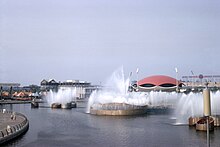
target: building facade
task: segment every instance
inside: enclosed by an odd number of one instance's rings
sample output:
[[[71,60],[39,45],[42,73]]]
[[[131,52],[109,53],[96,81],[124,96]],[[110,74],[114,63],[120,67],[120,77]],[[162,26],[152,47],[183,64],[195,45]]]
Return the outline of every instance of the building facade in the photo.
[[[59,88],[74,88],[76,91],[76,98],[78,99],[82,99],[89,98],[89,97],[94,90],[98,90],[99,88],[99,86],[93,85],[92,86],[90,82],[89,82],[78,80],[69,80],[62,82],[57,82],[53,79],[49,80],[42,80],[41,83],[41,89],[43,90],[50,91],[48,90],[58,91]]]
[[[153,75],[155,76],[150,76],[140,80],[135,84],[134,85],[134,90],[137,91],[147,92],[150,91],[178,91],[178,88],[182,87],[182,85],[183,83],[179,81],[174,78],[168,76],[162,75]]]

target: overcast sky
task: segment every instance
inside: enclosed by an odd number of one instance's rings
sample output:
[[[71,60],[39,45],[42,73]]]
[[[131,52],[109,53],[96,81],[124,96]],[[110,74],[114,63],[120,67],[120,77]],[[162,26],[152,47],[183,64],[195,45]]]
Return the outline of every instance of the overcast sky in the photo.
[[[73,79],[85,80],[97,84],[109,77],[114,70],[123,65],[127,76],[131,71],[135,72],[138,66],[139,70],[139,78],[157,74],[167,75],[175,77],[175,67],[177,67],[179,72],[179,78],[183,75],[190,75],[192,69],[195,74],[220,74],[220,0],[0,0],[0,82],[17,82],[23,85],[35,84],[39,85],[41,80],[53,78],[58,81]],[[134,73],[132,78],[135,79],[136,75]]]

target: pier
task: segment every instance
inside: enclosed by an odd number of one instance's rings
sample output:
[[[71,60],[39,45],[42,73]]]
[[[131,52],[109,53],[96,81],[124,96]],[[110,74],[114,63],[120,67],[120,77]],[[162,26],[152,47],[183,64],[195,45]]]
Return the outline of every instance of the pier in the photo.
[[[0,144],[6,143],[6,142],[11,140],[17,137],[18,137],[23,134],[27,131],[29,127],[29,123],[27,119],[23,114],[15,112],[9,111],[8,111],[5,109],[1,110],[0,111]]]

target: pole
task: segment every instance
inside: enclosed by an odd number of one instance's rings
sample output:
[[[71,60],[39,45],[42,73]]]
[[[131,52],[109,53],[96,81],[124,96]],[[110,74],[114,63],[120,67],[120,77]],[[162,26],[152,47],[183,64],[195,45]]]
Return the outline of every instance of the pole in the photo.
[[[128,90],[130,93],[132,90],[132,85],[131,80],[132,72],[130,72],[129,77],[128,81],[129,79]]]
[[[192,85],[191,85],[193,89],[194,83],[194,74],[192,70],[191,69],[192,79]]]
[[[209,130],[209,116],[205,117],[207,118],[207,147],[210,147],[210,143]]]
[[[178,92],[179,91],[178,86],[178,79],[177,81],[178,77],[178,70],[179,69],[175,68],[176,74],[176,92]]]
[[[206,87],[203,91],[203,98],[204,96],[203,100],[204,106],[203,110],[204,116],[205,116],[207,120],[206,119],[207,127],[207,147],[210,147],[210,143],[209,130],[209,116],[211,116],[211,105],[210,96],[210,92],[208,88],[208,83],[206,83]]]
[[[0,90],[0,101],[2,98],[2,93],[3,87],[1,85]]]
[[[139,69],[138,67],[136,71],[137,77],[137,83],[136,81],[137,86],[136,91],[140,90],[138,88],[138,77]]]

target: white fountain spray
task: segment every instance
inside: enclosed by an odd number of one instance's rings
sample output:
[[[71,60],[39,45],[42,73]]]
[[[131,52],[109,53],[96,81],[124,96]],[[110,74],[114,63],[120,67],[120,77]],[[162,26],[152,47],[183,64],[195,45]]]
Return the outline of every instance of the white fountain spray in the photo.
[[[123,67],[122,67],[118,69],[117,69],[107,81],[102,90],[98,91],[94,91],[91,95],[88,102],[87,110],[88,114],[90,112],[90,108],[93,104],[97,104],[116,103],[124,103],[132,105],[146,105],[147,103],[146,95],[143,93],[128,92],[129,82],[130,84],[130,78],[125,78]]]
[[[137,105],[142,106],[147,105],[152,108],[160,106],[169,107],[175,108],[174,116],[177,124],[187,124],[189,116],[201,116],[203,113],[203,98],[202,93],[192,93],[192,92],[188,94],[172,92],[154,92],[156,91],[148,92],[128,92],[128,87],[130,82],[130,78],[125,79],[123,68],[119,68],[119,69],[115,71],[106,83],[103,89],[98,91],[94,91],[91,95],[88,102],[87,110],[88,114],[90,111],[90,107],[94,104],[120,103],[124,103],[132,105]],[[220,115],[220,107],[217,106],[220,104],[220,91],[215,92],[211,92],[211,96],[212,114],[215,115]]]
[[[52,103],[56,103],[65,104],[75,100],[76,92],[76,88],[68,88],[64,87],[66,88],[62,87],[64,88],[60,88],[59,87],[58,92],[55,92],[51,90],[50,91],[46,96],[45,98],[48,104],[51,105]]]
[[[166,92],[156,91],[152,91],[147,93],[146,93],[148,101],[148,105],[151,107],[170,107],[174,108],[177,102],[179,95],[178,93],[174,92]]]
[[[176,118],[176,124],[188,124],[188,118],[192,116],[192,117],[199,116],[203,116],[203,97],[202,92],[198,93],[192,93],[192,92],[188,94],[181,94],[176,107],[175,114],[174,114]],[[218,92],[211,92],[211,109],[212,115],[219,115],[220,113],[220,109],[218,105],[220,104],[220,91],[216,91]]]
[[[177,94],[173,93],[161,92],[128,92],[128,89],[130,81],[129,76],[126,80],[124,73],[123,67],[122,67],[112,73],[112,75],[107,81],[103,89],[99,91],[94,91],[91,95],[89,99],[87,109],[87,113],[91,112],[90,111],[90,107],[94,104],[98,104],[117,103],[123,103],[127,104],[140,106],[149,105],[153,107],[156,106],[162,105],[164,106],[173,105],[177,102],[176,101]]]

